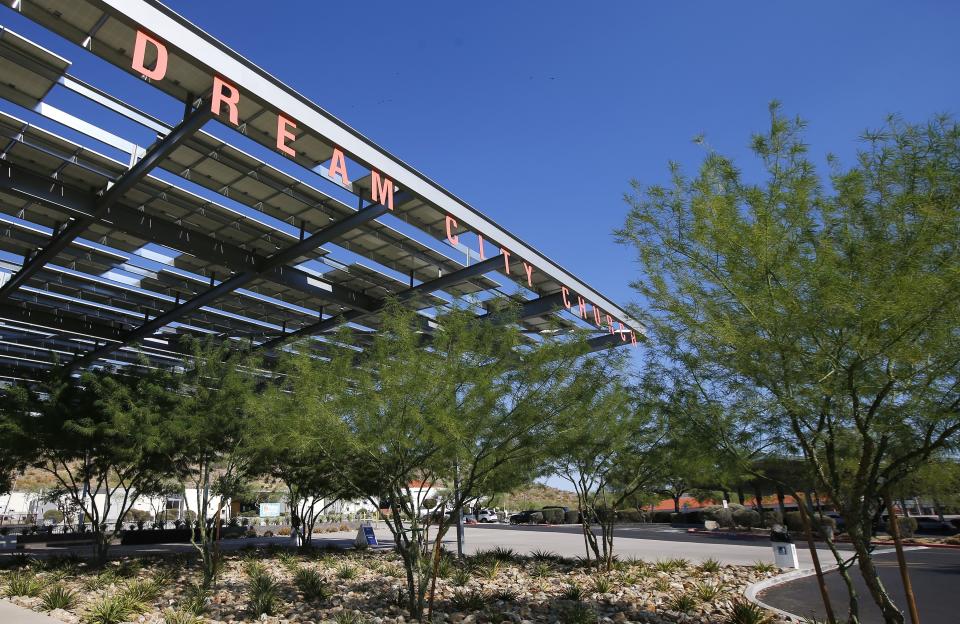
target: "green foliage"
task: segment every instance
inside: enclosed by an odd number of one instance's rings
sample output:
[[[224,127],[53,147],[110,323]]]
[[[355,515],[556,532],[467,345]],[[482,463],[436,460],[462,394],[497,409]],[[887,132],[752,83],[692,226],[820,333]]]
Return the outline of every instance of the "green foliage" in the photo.
[[[688,594],[677,594],[673,596],[667,601],[667,605],[670,610],[682,613],[687,613],[693,610],[696,605],[696,600]]]
[[[899,532],[901,538],[908,538],[913,537],[917,529],[918,524],[916,518],[909,516],[896,516]],[[892,521],[888,516],[887,523],[887,532],[892,535],[893,526],[892,525]]]
[[[196,583],[189,583],[186,587],[184,594],[181,600],[182,609],[196,616],[200,616],[205,613],[210,595],[210,590],[204,586],[201,581]]]
[[[587,595],[583,588],[575,583],[569,583],[559,597],[564,600],[581,601],[585,599]]]
[[[595,624],[598,620],[598,615],[595,608],[582,602],[576,602],[563,610],[561,620],[562,624]]]
[[[12,572],[6,578],[6,586],[3,594],[9,597],[18,596],[34,597],[39,595],[44,587],[44,583],[31,572],[28,571]]]
[[[706,582],[702,582],[696,584],[693,588],[693,592],[697,599],[703,602],[711,602],[721,595],[723,590],[721,586],[715,583]]]
[[[458,589],[454,593],[450,600],[452,608],[461,611],[477,611],[482,609],[486,606],[488,599],[481,591],[477,590],[466,591]]]
[[[721,568],[720,562],[716,559],[711,557],[705,560],[700,564],[700,568],[703,572],[708,573],[713,573],[718,572]]]
[[[259,616],[263,614],[270,615],[274,615],[280,603],[279,584],[268,574],[260,574],[250,577],[249,584],[249,599],[248,608],[249,612],[255,616]]]
[[[147,610],[145,605],[121,593],[102,597],[90,605],[83,621],[87,624],[119,624],[128,620],[133,616]]]
[[[123,590],[123,594],[134,601],[148,603],[155,601],[160,595],[162,588],[154,580],[146,579],[141,580],[136,580],[129,582]]]
[[[171,609],[168,609],[163,612],[163,620],[164,624],[198,624],[202,620],[198,616],[188,611],[179,611]]]
[[[358,574],[358,571],[356,567],[348,563],[344,563],[337,567],[336,574],[337,578],[344,580],[348,580],[356,578]]]
[[[344,610],[336,613],[333,618],[334,624],[366,624],[370,620],[361,613],[357,611],[348,611]]]
[[[753,603],[742,599],[738,599],[733,603],[731,608],[724,621],[724,624],[766,624],[772,620],[765,610]]]
[[[491,600],[511,603],[516,601],[519,595],[516,591],[506,588],[499,588],[490,595]]]
[[[50,611],[57,609],[70,610],[77,604],[78,600],[77,594],[68,588],[58,584],[48,589],[43,593],[40,605],[43,610]]]
[[[603,574],[601,574],[594,577],[592,581],[593,585],[593,592],[597,594],[608,594],[612,589],[612,583],[610,578]]]
[[[634,182],[628,215],[617,239],[635,249],[641,270],[633,284],[649,307],[643,312],[651,338],[653,367],[663,367],[665,401],[676,420],[702,432],[743,465],[763,443],[779,442],[778,452],[802,457],[806,467],[796,474],[808,479],[842,512],[862,570],[869,567],[871,527],[884,489],[897,489],[912,473],[956,444],[960,421],[956,398],[960,345],[960,209],[960,126],[945,115],[917,125],[891,117],[880,130],[863,134],[863,147],[852,165],[828,158],[829,171],[820,173],[804,139],[804,121],[786,116],[773,103],[768,129],[750,142],[760,170],[710,151],[692,177],[671,163],[669,184],[646,186]],[[895,608],[878,583],[866,583],[886,619],[894,618]]]
[[[307,568],[298,568],[294,573],[294,583],[307,601],[322,601],[328,599],[330,595],[329,590],[321,575],[315,570]]]
[[[767,573],[774,572],[778,570],[777,566],[775,564],[758,560],[751,566],[754,571],[761,573]]]
[[[451,576],[451,581],[454,586],[461,587],[466,586],[471,577],[469,570],[462,567],[458,567],[453,572]]]
[[[540,561],[534,564],[530,572],[530,576],[537,578],[545,578],[553,575],[554,571],[553,567],[547,562]]]

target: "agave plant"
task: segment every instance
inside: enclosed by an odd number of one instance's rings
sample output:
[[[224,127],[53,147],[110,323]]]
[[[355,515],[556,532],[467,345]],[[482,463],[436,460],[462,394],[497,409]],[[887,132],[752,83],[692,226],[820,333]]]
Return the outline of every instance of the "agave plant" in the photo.
[[[677,594],[670,598],[667,605],[670,610],[682,613],[687,613],[693,610],[696,605],[696,602],[693,597],[688,594]]]
[[[280,600],[278,583],[268,574],[251,577],[249,592],[250,596],[250,600],[248,608],[250,612],[256,616],[264,615],[275,615]]]
[[[456,609],[460,611],[477,611],[482,609],[486,606],[487,600],[485,596],[480,591],[474,591],[456,590],[451,598],[451,605]]]
[[[306,600],[325,600],[331,596],[322,576],[316,570],[305,568],[298,568],[294,574],[294,582],[295,584]]]
[[[30,571],[21,571],[12,573],[8,575],[4,595],[9,597],[18,596],[36,597],[40,594],[44,587],[44,583],[39,579]]]
[[[68,588],[58,584],[48,589],[43,595],[40,605],[43,610],[50,611],[57,609],[69,610],[77,604],[78,600],[76,593]]]
[[[762,608],[755,604],[742,599],[734,602],[725,620],[725,624],[766,624],[770,622],[770,618]]]

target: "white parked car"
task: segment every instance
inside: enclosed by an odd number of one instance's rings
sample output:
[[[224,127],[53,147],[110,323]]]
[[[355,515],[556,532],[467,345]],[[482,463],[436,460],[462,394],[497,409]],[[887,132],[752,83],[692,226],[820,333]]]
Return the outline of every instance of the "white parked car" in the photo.
[[[478,522],[483,523],[495,523],[500,521],[498,515],[495,510],[490,509],[481,509],[477,517]]]

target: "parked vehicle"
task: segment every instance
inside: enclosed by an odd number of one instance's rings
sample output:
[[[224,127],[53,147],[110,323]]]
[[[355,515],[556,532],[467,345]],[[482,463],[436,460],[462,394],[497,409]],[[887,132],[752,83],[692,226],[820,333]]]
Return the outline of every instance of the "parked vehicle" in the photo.
[[[521,524],[526,524],[530,523],[533,513],[539,513],[539,510],[526,510],[520,512],[516,514],[511,515],[509,519],[510,524],[516,525]]]
[[[940,520],[934,517],[924,517],[914,517],[917,523],[916,533],[935,535],[953,535],[958,533],[958,528],[950,522]]]
[[[478,522],[483,523],[494,523],[499,522],[499,517],[496,511],[491,509],[481,509],[477,517]]]
[[[835,525],[835,531],[837,534],[844,533],[846,528],[845,524],[845,520],[842,515],[835,511],[825,511],[822,516],[833,518]]]

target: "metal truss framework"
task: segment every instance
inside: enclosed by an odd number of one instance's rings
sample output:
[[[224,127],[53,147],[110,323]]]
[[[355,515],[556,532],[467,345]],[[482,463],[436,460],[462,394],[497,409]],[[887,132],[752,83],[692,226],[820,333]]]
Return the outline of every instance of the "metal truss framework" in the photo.
[[[628,329],[615,332],[595,327],[588,345],[596,350],[627,344],[644,329],[615,305],[512,234],[160,4],[142,0],[32,0],[13,9],[125,71],[130,71],[129,46],[122,45],[138,28],[162,37],[172,47],[177,75],[148,84],[186,103],[183,120],[171,125],[128,103],[137,98],[104,91],[69,74],[70,61],[0,26],[0,74],[11,77],[0,93],[9,102],[127,155],[119,161],[0,108],[0,377],[36,376],[58,365],[70,370],[99,365],[168,365],[184,357],[183,336],[211,334],[246,340],[270,354],[289,340],[305,339],[318,354],[335,347],[323,338],[344,324],[351,325],[362,349],[379,328],[383,309],[391,298],[416,310],[425,332],[433,331],[435,313],[465,298],[481,309],[477,322],[517,321],[531,342],[565,336],[578,328],[590,330],[593,320],[577,318],[568,287],[624,322]],[[227,75],[253,99],[238,129],[251,141],[273,149],[270,125],[277,111],[286,111],[299,121],[294,174],[203,130],[211,118],[209,76]],[[48,96],[63,91],[79,96],[159,137],[148,148],[51,105]],[[464,263],[448,255],[449,218],[480,233],[491,243],[538,267],[534,279],[511,272],[509,256],[477,257],[468,251]],[[322,165],[339,146],[372,172],[348,184],[329,177]],[[392,212],[374,199],[372,174],[389,171],[396,185]],[[453,244],[455,254],[467,248]]]

